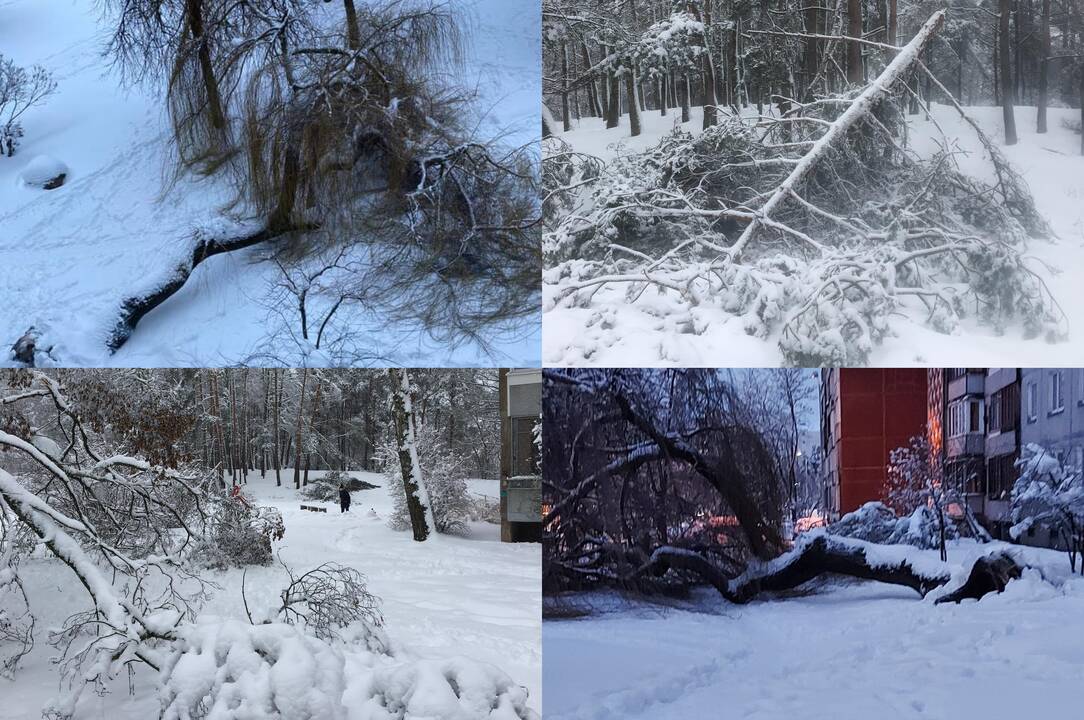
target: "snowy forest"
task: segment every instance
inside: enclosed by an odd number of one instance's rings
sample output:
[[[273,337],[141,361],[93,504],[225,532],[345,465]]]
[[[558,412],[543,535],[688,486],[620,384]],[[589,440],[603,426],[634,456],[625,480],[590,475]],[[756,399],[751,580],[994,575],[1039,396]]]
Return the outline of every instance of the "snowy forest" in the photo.
[[[0,717],[187,719],[240,717],[389,720],[393,718],[539,718],[541,690],[537,545],[499,543],[499,421],[496,370],[237,370],[7,371],[0,374],[0,676],[5,701]]]
[[[48,366],[385,365],[396,358],[463,356],[529,358],[538,323],[540,251],[537,123],[526,133],[519,90],[537,97],[537,60],[517,48],[519,28],[493,29],[478,2],[315,0],[116,0],[68,3],[8,0],[0,5],[0,180],[13,186],[0,201],[4,238],[0,245],[0,285],[18,310],[0,326],[0,337],[13,351],[8,364]],[[116,355],[148,324],[152,334],[132,354]]]
[[[726,365],[937,364],[937,357],[1002,350],[1013,339],[1017,355],[1039,361],[1040,353],[1079,354],[1076,247],[1084,222],[1079,201],[1084,163],[1084,6],[1073,0],[766,2],[728,0],[595,2],[544,1],[544,310],[547,327],[561,328],[543,347],[548,365],[685,363],[726,352]]]
[[[1030,710],[1052,714],[1077,704],[1070,689],[1079,677],[1080,648],[1059,638],[1079,630],[1084,569],[1080,553],[1084,503],[1083,474],[1036,445],[1024,449],[1012,495],[1013,538],[1024,539],[1029,527],[1046,526],[1065,544],[1045,546],[995,541],[971,514],[941,464],[920,439],[891,453],[882,498],[833,519],[820,504],[823,467],[801,437],[819,423],[816,390],[808,371],[786,368],[739,371],[685,369],[545,370],[543,606],[549,716],[565,719],[602,716],[602,709],[632,717],[678,719],[719,708],[720,697],[734,716],[785,717],[823,713],[846,720],[880,717],[950,717],[955,709],[999,718]]]

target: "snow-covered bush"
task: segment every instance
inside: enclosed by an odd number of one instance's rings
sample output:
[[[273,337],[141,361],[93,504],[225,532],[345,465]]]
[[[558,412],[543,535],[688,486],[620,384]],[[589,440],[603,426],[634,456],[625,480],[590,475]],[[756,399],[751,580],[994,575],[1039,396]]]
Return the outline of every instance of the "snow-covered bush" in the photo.
[[[1068,550],[1072,571],[1076,570],[1076,558],[1084,555],[1084,474],[1065,468],[1055,455],[1038,444],[1028,442],[1022,450],[1021,458],[1017,463],[1020,474],[1013,487],[1011,498],[1011,517],[1013,524],[1009,534],[1015,539],[1032,527],[1046,527],[1053,536],[1060,538]],[[1084,556],[1079,569],[1084,575]]]
[[[283,623],[254,625],[216,617],[183,627],[162,672],[162,720],[230,720],[241,717],[271,720],[539,720],[538,714],[527,708],[527,692],[497,668],[461,659],[404,662],[342,642],[327,642],[303,633],[298,627]]]
[[[469,534],[469,521],[472,514],[472,503],[465,480],[465,460],[450,449],[438,428],[423,425],[418,428],[416,435],[416,444],[424,482],[430,499],[437,531],[446,534]],[[380,453],[395,506],[388,525],[397,530],[406,530],[411,528],[410,520],[402,478],[402,472],[394,442],[390,441],[385,444]]]
[[[941,537],[939,523],[933,509],[927,506],[918,506],[909,516],[897,517],[894,511],[882,502],[867,502],[855,511],[846,514],[827,527],[827,533],[880,544],[905,544],[924,549],[936,549],[940,547]],[[959,536],[955,524],[947,523],[945,530],[947,539],[954,539]]]
[[[251,499],[240,493],[214,503],[214,509],[207,522],[208,531],[202,542],[197,546],[193,555],[196,562],[204,566],[218,569],[251,565],[266,565],[272,561],[272,542],[284,537],[285,529],[281,513],[275,508],[254,505]]]

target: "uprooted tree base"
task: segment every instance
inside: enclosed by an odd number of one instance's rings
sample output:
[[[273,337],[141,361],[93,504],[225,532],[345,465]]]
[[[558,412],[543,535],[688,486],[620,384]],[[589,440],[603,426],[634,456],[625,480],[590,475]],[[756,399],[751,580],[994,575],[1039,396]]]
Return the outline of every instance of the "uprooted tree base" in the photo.
[[[889,333],[888,318],[908,304],[925,310],[927,325],[950,333],[964,316],[973,315],[998,328],[1019,321],[1030,335],[1056,337],[1064,333],[1062,313],[1039,278],[1023,263],[1026,238],[1049,233],[1028,191],[993,144],[953,101],[956,110],[975,132],[993,168],[994,181],[987,185],[962,172],[951,149],[922,159],[904,145],[910,78],[928,72],[919,59],[941,25],[944,13],[937,12],[869,85],[848,94],[803,102],[781,98],[778,113],[754,118],[731,116],[696,136],[677,130],[646,153],[621,157],[606,169],[555,139],[549,141],[546,203],[551,216],[545,248],[554,305],[590,307],[602,288],[625,288],[624,300],[631,303],[649,290],[672,298],[675,308],[715,307],[741,318],[747,334],[776,340],[786,362],[797,366],[865,364],[873,347]]]
[[[730,577],[701,555],[680,548],[664,547],[656,550],[649,561],[638,569],[636,574],[663,573],[669,570],[690,573],[713,587],[729,602],[740,604],[748,603],[762,593],[791,590],[822,575],[833,574],[905,586],[913,589],[924,597],[931,591],[948,583],[951,577],[948,567],[919,568],[903,553],[898,558],[871,560],[870,551],[876,548],[878,553],[885,553],[892,547],[852,540],[840,541],[826,534],[817,534],[811,540],[801,541],[795,549],[771,562],[752,567],[738,577]],[[964,599],[979,599],[991,592],[1002,592],[1010,580],[1019,578],[1023,568],[1009,553],[1002,551],[978,558],[972,567],[967,581],[951,593],[937,599],[935,603],[958,602]]]

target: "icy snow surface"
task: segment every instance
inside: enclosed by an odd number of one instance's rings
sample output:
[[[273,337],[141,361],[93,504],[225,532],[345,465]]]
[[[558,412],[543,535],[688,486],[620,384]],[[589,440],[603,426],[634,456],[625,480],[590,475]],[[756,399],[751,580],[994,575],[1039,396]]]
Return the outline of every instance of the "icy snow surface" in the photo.
[[[1041,214],[1049,221],[1057,238],[1032,240],[1028,250],[1029,266],[1040,275],[1068,317],[1068,339],[1054,344],[1042,338],[1024,340],[1023,328],[1011,325],[1000,335],[991,327],[966,318],[957,335],[944,335],[923,324],[927,313],[913,306],[914,313],[892,319],[895,334],[871,352],[871,366],[919,366],[959,364],[1025,366],[1078,364],[1084,355],[1084,158],[1080,154],[1080,137],[1062,124],[1079,118],[1079,109],[1050,108],[1047,135],[1035,134],[1035,107],[1016,107],[1019,144],[1000,148],[1028,184]],[[779,365],[782,361],[775,335],[763,340],[745,334],[740,318],[711,307],[679,308],[668,296],[647,291],[631,306],[624,301],[624,288],[604,288],[595,295],[591,308],[549,307],[559,286],[545,285],[544,294],[543,363],[548,366],[662,366],[667,365],[753,367]],[[664,117],[655,111],[643,113],[644,134],[631,139],[625,115],[619,128],[607,131],[599,118],[584,119],[571,132],[559,135],[577,150],[609,160],[618,155],[643,151],[655,145],[681,118],[673,112]],[[973,132],[949,106],[934,105],[934,119],[967,155],[959,157],[962,170],[988,180],[993,173]],[[911,117],[910,141],[920,153],[933,153],[936,127],[921,114]],[[996,143],[1003,135],[1000,107],[970,107],[965,109]],[[697,133],[702,123],[701,108],[692,108],[690,121],[681,128]]]
[[[724,603],[714,591],[706,591],[691,602],[670,607],[650,606],[598,595],[587,598],[601,612],[586,619],[544,622],[543,630],[548,720],[685,720],[703,717],[757,720],[792,720],[796,718],[832,718],[836,720],[948,720],[952,718],[985,718],[989,720],[1073,716],[1084,679],[1084,578],[1066,579],[1070,564],[1063,553],[1010,546],[1058,584],[1047,583],[1032,569],[1001,594],[959,604],[933,605],[934,592],[924,600],[907,588],[871,582],[826,582],[813,594],[735,606]],[[949,561],[955,566],[953,587],[976,556],[1005,545],[952,544]]]
[[[246,489],[261,503],[281,510],[287,533],[274,547],[297,573],[329,561],[354,567],[367,576],[369,590],[381,598],[386,630],[398,658],[452,667],[458,657],[495,665],[530,692],[528,707],[542,712],[541,579],[540,545],[499,543],[499,526],[473,522],[471,538],[442,537],[439,543],[414,543],[409,532],[394,532],[385,525],[393,507],[383,476],[366,472],[352,475],[382,487],[352,493],[351,513],[340,514],[337,503],[311,503],[328,507],[328,514],[303,511],[290,482],[292,471],[283,470],[284,487],[276,488],[273,471],[263,480],[254,472]],[[32,607],[38,611],[37,644],[13,682],[0,679],[0,720],[36,719],[44,702],[58,693],[58,670],[48,659],[56,652],[47,645],[47,628],[58,627],[69,614],[89,608],[89,597],[70,570],[55,559],[36,558],[24,561],[20,569]],[[104,698],[85,692],[74,720],[146,720],[159,714],[153,673],[144,668],[135,673],[135,696],[128,696],[126,682],[119,682]],[[248,602],[255,617],[274,607],[287,578],[281,566],[249,567],[245,583]],[[222,586],[200,614],[204,622],[215,615],[246,622],[240,594],[241,570],[205,573],[207,578]],[[499,492],[496,481],[469,480],[471,491],[495,497]]]
[[[54,363],[67,366],[213,366],[243,362],[321,365],[337,361],[290,340],[268,347],[267,337],[282,324],[271,287],[277,272],[256,247],[212,258],[198,267],[184,288],[141,321],[128,344],[111,356],[105,348],[123,298],[151,287],[188,253],[194,230],[232,227],[219,211],[232,198],[217,182],[185,177],[172,186],[165,175],[169,154],[163,101],[151,87],[124,88],[101,52],[105,38],[96,0],[0,0],[0,51],[20,65],[41,64],[56,75],[57,93],[23,117],[26,138],[14,158],[0,157],[0,363],[10,364],[7,348],[33,324],[42,334],[39,348],[53,347]],[[476,36],[462,82],[481,91],[479,136],[507,135],[507,143],[522,144],[538,137],[540,12],[537,0],[471,0],[462,4]],[[370,363],[423,366],[539,365],[541,325],[493,334],[494,358],[472,343],[449,349],[411,327],[386,327],[380,318],[360,310],[341,319],[360,331]],[[65,186],[49,192],[22,186],[18,173],[37,154],[61,158],[70,169]],[[281,309],[296,327],[295,310]]]

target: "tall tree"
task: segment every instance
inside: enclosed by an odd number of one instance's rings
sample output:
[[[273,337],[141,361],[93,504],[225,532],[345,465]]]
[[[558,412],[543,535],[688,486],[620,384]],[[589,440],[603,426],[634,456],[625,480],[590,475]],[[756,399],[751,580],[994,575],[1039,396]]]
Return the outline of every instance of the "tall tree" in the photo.
[[[998,24],[998,42],[1001,100],[1005,141],[1005,145],[1015,145],[1018,141],[1015,123],[1013,100],[1014,85],[1012,79],[1012,66],[1010,54],[1010,23],[1011,15],[1010,0],[1000,0]]]
[[[410,378],[407,370],[389,369],[391,383],[391,402],[397,453],[414,540],[419,542],[427,540],[436,527],[423,476],[416,445],[416,418],[412,399]]]

